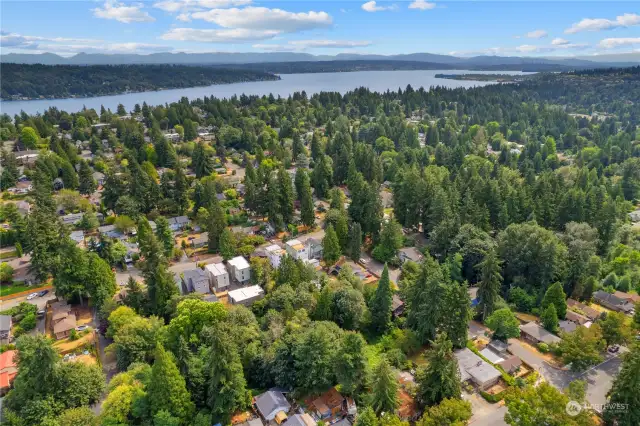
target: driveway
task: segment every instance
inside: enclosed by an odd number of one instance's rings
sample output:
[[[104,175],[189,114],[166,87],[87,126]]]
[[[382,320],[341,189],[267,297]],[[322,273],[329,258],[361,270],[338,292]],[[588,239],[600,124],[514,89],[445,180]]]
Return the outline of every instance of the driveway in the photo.
[[[368,253],[362,251],[361,258],[367,262],[363,266],[370,272],[379,277],[382,273],[384,268],[384,264],[371,257]],[[400,268],[393,268],[389,267],[389,277],[392,282],[397,284],[401,270]]]
[[[469,394],[463,391],[463,399],[471,403],[473,414],[468,424],[476,426],[506,426],[507,424],[504,420],[504,416],[507,412],[507,408],[499,403],[493,404],[488,402],[477,393]]]

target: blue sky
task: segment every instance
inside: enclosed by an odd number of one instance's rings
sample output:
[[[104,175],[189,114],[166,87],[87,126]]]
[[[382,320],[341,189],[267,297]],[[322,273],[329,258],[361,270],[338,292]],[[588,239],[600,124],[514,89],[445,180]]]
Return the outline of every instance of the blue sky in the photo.
[[[145,54],[162,51],[185,52],[246,52],[295,51],[316,54],[334,54],[343,52],[388,54],[426,52],[465,56],[487,54],[510,56],[584,56],[598,54],[640,52],[640,4],[636,2],[578,1],[565,2],[549,1],[435,1],[421,0],[397,1],[275,1],[239,0],[72,1],[1,0],[0,4],[2,36],[0,45],[3,53],[17,52],[30,53],[52,52],[67,56],[80,52],[135,53]]]

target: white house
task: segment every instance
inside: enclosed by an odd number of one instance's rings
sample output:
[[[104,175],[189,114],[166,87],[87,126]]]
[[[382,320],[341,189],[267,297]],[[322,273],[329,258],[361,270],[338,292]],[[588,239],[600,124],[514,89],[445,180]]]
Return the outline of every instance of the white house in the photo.
[[[210,277],[211,282],[216,291],[221,291],[227,288],[230,283],[229,278],[229,274],[224,264],[220,263],[216,264],[211,264],[204,266]]]
[[[275,244],[265,247],[265,251],[268,257],[273,268],[278,268],[280,264],[282,258],[285,254],[285,250]]]
[[[242,284],[248,282],[250,279],[250,265],[243,256],[238,256],[228,261],[228,265],[230,266],[231,272],[235,280]]]
[[[288,254],[297,260],[308,260],[309,258],[307,249],[304,244],[302,244],[298,239],[295,239],[287,241],[286,246],[286,250]]]
[[[264,298],[264,290],[258,285],[252,285],[254,286],[245,287],[234,290],[228,292],[228,297],[229,301],[232,305],[236,305],[240,304],[245,306],[249,306],[251,304],[255,301]]]

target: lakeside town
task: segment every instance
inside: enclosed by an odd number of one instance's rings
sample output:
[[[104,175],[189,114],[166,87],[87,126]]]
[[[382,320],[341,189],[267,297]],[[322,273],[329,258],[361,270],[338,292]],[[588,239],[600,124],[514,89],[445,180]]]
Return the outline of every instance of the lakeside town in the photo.
[[[462,90],[404,90],[380,95],[361,88],[347,95],[324,93],[315,96],[208,98],[162,106],[137,105],[132,111],[87,110],[71,114],[55,110],[42,115],[2,117],[2,248],[0,390],[8,424],[36,424],[61,415],[66,424],[208,424],[261,426],[374,425],[525,425],[537,418],[548,424],[628,424],[639,408],[631,406],[637,367],[640,320],[640,208],[640,169],[635,154],[639,134],[628,113],[585,109],[578,95],[589,84],[595,97],[608,71],[602,78],[581,81],[566,109],[525,104],[543,83],[532,79],[515,91],[499,86]],[[500,121],[485,98],[507,99],[515,117]],[[45,409],[47,398],[64,401]],[[625,111],[637,112],[637,105],[625,103]]]

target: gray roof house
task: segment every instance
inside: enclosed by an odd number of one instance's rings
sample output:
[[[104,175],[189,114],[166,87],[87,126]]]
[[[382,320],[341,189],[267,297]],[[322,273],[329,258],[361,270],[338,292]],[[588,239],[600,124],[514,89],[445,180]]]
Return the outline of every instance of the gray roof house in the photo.
[[[75,225],[81,221],[83,217],[83,213],[71,213],[73,214],[68,214],[61,217],[62,223],[65,225],[70,226]]]
[[[454,352],[454,354],[458,361],[458,366],[462,382],[470,380],[474,383],[481,389],[486,389],[497,383],[501,375],[500,371],[467,348],[463,348]]]
[[[123,240],[126,239],[126,235],[116,228],[115,225],[106,225],[98,227],[98,230],[101,235],[106,236],[111,238]]]
[[[254,398],[254,402],[257,410],[262,417],[268,422],[274,420],[277,413],[282,412],[288,413],[292,407],[282,392],[275,390],[270,390]]]
[[[608,293],[604,291],[596,291],[593,295],[594,300],[599,304],[607,308],[611,309],[615,311],[629,313],[634,309],[634,305],[628,302],[628,300],[622,299],[613,294]]]
[[[208,243],[208,234],[209,233],[205,232],[201,234],[200,235],[200,236],[191,240],[191,244],[193,248],[200,248],[206,246]]]
[[[198,268],[183,271],[183,281],[189,293],[190,292],[195,292],[199,293],[204,294],[210,293],[209,276],[205,270]]]
[[[520,326],[521,336],[526,340],[534,344],[543,343],[550,344],[555,343],[559,343],[562,339],[546,330],[535,322],[532,321],[528,323]]]
[[[190,221],[187,216],[179,216],[177,217],[173,217],[168,219],[169,224],[169,228],[173,231],[183,230],[184,229],[189,225]]]

